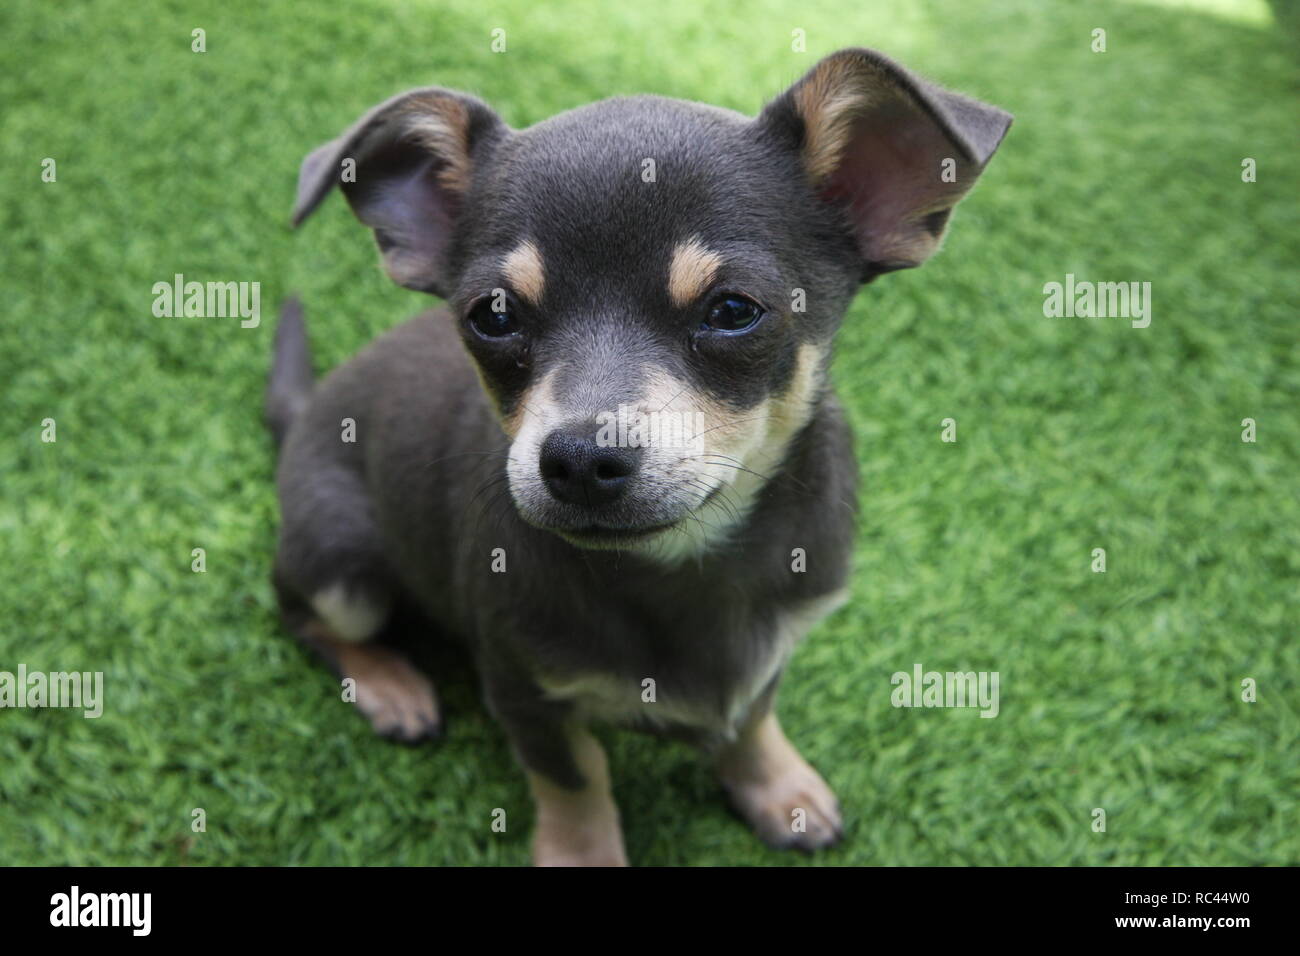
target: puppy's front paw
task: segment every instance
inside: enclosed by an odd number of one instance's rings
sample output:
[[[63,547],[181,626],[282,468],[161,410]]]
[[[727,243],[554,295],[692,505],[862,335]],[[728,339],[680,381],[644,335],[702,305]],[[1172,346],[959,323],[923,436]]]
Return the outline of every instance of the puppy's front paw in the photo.
[[[776,848],[791,848],[810,851],[834,845],[842,837],[842,820],[837,800],[828,785],[812,767],[800,759],[798,765],[773,778],[730,782],[724,780],[724,786],[732,803],[764,842]]]
[[[799,754],[782,733],[773,715],[768,716],[748,729],[737,742],[721,754],[718,765],[719,778],[734,807],[750,824],[761,839],[775,848],[791,848],[810,851],[830,846],[838,842],[842,835],[842,820],[838,802],[827,783]]]

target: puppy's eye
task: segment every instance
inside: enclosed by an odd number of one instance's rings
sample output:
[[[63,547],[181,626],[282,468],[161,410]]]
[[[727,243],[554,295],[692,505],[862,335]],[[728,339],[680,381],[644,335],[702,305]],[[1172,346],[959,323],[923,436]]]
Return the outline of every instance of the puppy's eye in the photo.
[[[701,324],[701,329],[726,333],[738,333],[748,331],[756,325],[765,313],[762,307],[748,298],[735,294],[724,294],[713,300],[710,304],[706,315]]]
[[[510,303],[505,303],[499,310],[493,308],[492,299],[485,299],[472,306],[468,316],[468,321],[472,329],[479,335],[485,338],[502,338],[517,334],[520,330],[519,323]]]

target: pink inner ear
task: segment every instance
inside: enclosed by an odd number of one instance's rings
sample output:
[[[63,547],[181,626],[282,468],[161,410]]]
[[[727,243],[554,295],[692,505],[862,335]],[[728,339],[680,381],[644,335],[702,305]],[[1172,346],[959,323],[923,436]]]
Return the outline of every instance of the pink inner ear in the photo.
[[[889,262],[914,258],[909,250],[921,226],[915,222],[917,216],[931,211],[944,194],[960,189],[965,166],[959,153],[930,118],[917,108],[900,104],[895,108],[875,111],[859,120],[845,148],[839,165],[826,181],[820,195],[830,201],[844,202],[864,258],[870,262]],[[957,159],[957,183],[944,183],[941,178],[943,158]]]
[[[460,198],[439,184],[431,161],[426,161],[380,184],[358,198],[357,213],[362,222],[376,230],[389,272],[401,284],[408,285],[434,281],[448,242]]]

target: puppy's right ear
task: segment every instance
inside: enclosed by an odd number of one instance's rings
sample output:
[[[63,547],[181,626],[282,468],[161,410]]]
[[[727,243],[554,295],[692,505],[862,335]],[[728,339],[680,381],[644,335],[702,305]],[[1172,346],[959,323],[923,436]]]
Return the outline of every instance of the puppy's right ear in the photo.
[[[444,295],[447,278],[445,255],[475,173],[495,145],[510,131],[491,109],[474,97],[440,88],[424,88],[399,95],[369,111],[340,137],[319,147],[303,159],[292,220],[295,227],[307,218],[335,185],[339,185],[358,219],[373,229],[387,274],[399,285]]]

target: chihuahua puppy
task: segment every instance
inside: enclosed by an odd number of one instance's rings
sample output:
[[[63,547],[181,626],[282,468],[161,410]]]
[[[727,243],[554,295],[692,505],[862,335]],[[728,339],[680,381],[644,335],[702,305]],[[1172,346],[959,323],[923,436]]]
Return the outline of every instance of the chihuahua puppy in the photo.
[[[706,105],[648,96],[608,99],[515,131],[477,98],[441,88],[418,89],[385,102],[303,161],[293,221],[301,224],[336,185],[377,241],[384,269],[398,284],[444,297],[448,305],[394,328],[316,385],[297,304],[282,316],[268,392],[268,420],[282,447],[277,479],[283,520],[273,578],[287,625],[356,685],[356,704],[379,733],[411,742],[440,733],[440,711],[431,681],[382,636],[396,608],[415,608],[431,631],[461,639],[472,652],[489,709],[506,731],[535,797],[534,863],[616,865],[627,862],[606,760],[588,724],[610,720],[690,739],[707,752],[733,805],[768,844],[811,850],[835,843],[843,825],[833,792],[784,735],[773,708],[779,681],[796,642],[845,598],[856,513],[856,465],[849,431],[828,379],[834,333],[858,287],[883,273],[921,265],[938,247],[954,205],[970,190],[1009,127],[1008,113],[935,86],[874,51],[847,48],[824,59],[754,118]]]

